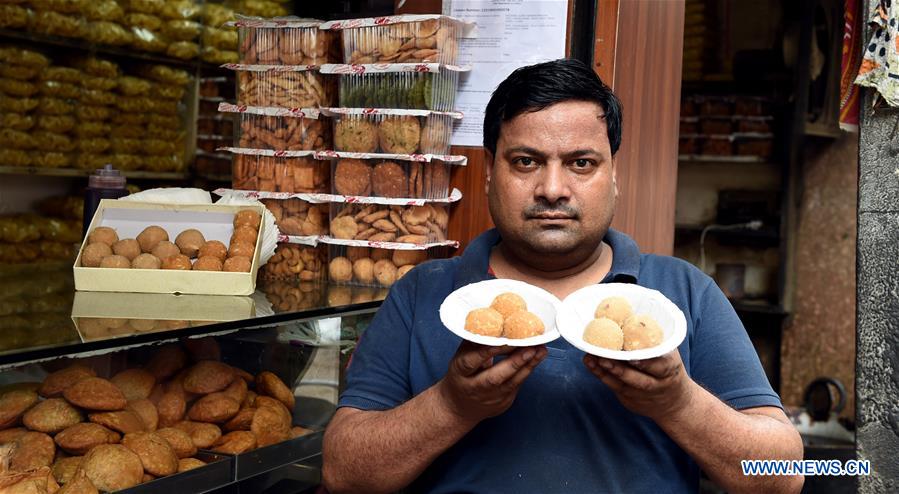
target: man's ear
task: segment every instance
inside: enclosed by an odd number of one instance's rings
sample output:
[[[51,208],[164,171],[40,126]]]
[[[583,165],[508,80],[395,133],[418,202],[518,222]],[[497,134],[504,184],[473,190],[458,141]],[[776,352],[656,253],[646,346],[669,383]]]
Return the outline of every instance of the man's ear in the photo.
[[[494,157],[493,153],[486,149],[484,150],[485,162],[485,194],[489,194],[491,180],[494,163]]]
[[[613,157],[612,160],[612,179],[614,191],[614,195],[617,200],[619,194],[619,190],[617,182],[617,158]]]

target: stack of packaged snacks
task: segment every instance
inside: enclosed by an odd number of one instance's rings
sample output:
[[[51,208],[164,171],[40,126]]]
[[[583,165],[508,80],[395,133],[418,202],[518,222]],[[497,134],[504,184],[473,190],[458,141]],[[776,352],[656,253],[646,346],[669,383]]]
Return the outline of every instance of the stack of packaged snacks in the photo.
[[[33,150],[38,146],[31,134],[36,125],[38,117],[36,110],[40,102],[36,96],[41,71],[49,65],[49,59],[40,53],[8,46],[0,48],[0,162],[4,166],[18,166],[25,167],[33,164]]]
[[[34,32],[47,35],[75,38],[84,38],[87,34],[88,26],[84,19],[83,15],[87,10],[91,0],[31,0],[29,4],[32,10],[28,23],[28,29]]]
[[[37,87],[38,95],[37,117],[32,134],[35,146],[32,162],[33,166],[45,168],[59,168],[70,167],[73,153],[84,151],[84,146],[91,146],[90,139],[80,140],[73,132],[76,126],[76,109],[83,103],[88,105],[92,92],[84,90],[80,84],[84,75],[82,71],[73,67],[49,66],[42,69]]]
[[[0,3],[0,28],[7,28],[16,29],[25,28],[28,24],[29,17],[32,13],[27,7],[21,3],[8,2],[6,3]]]
[[[199,100],[197,120],[197,147],[195,164],[197,174],[202,177],[212,178],[216,181],[221,181],[231,175],[231,156],[226,153],[221,153],[217,149],[234,141],[236,113],[222,113],[218,111],[219,105],[226,101],[233,101],[235,93],[234,78],[225,76],[201,77],[199,89]],[[224,180],[230,182],[230,178]]]
[[[201,16],[201,7],[198,2],[187,0],[176,0],[174,1],[165,1],[159,14],[162,20],[161,34],[169,41],[166,53],[171,56],[182,59],[193,59],[198,57],[201,52],[200,39],[203,27],[199,21]]]
[[[236,18],[234,10],[226,6],[207,2],[202,6],[202,16],[203,30],[201,36],[202,45],[201,54],[201,59],[206,62],[219,64],[226,63],[236,63],[240,59],[237,52],[238,42],[238,36],[236,28],[225,25]]]
[[[681,108],[679,152],[681,159],[700,160],[761,161],[770,159],[774,147],[773,130],[774,120],[771,100],[763,97],[749,96],[731,96],[694,95],[683,98]]]

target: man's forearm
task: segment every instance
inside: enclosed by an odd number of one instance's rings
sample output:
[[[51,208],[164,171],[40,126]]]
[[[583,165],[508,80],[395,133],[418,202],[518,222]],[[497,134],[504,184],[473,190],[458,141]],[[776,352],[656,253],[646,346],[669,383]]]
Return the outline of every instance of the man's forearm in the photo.
[[[740,460],[755,459],[802,459],[803,451],[801,441],[792,426],[768,415],[750,415],[731,408],[696,383],[692,383],[692,395],[688,404],[670,417],[657,421],[658,425],[695,460],[711,479],[729,492],[800,492],[803,477],[765,476],[743,476]]]
[[[325,434],[323,450],[323,482],[330,492],[391,492],[405,487],[420,475],[431,462],[470,431],[477,424],[451,413],[444,403],[438,383],[402,405],[386,411],[339,410]]]

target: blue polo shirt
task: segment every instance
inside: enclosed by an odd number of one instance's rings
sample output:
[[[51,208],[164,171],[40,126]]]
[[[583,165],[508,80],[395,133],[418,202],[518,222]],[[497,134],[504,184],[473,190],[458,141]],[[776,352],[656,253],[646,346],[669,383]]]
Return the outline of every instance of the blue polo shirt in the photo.
[[[513,492],[518,493],[666,493],[697,492],[700,472],[696,463],[651,420],[627,411],[608,388],[582,364],[583,353],[560,338],[548,344],[548,356],[525,381],[509,411],[484,421],[437,459],[409,488],[414,492],[451,493]],[[437,310],[446,296],[461,286],[491,278],[488,263],[491,250],[501,239],[496,230],[489,230],[474,240],[460,257],[429,262],[416,267],[395,285],[361,339],[352,360],[339,406],[368,410],[392,409],[440,381],[461,340],[442,325]],[[674,258],[640,253],[633,239],[611,229],[604,239],[613,249],[613,266],[603,282],[631,282],[662,292],[686,314],[687,335],[679,350],[689,376],[735,409],[782,405],[770,386],[748,336],[730,303],[710,278],[690,264]]]

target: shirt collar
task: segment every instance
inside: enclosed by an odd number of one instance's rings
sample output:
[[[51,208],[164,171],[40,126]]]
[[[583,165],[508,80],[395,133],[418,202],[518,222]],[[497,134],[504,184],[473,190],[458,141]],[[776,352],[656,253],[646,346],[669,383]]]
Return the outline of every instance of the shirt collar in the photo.
[[[495,228],[486,231],[474,239],[467,247],[461,257],[461,262],[454,289],[473,283],[493,278],[488,272],[489,266],[489,259],[492,249],[502,239]],[[639,249],[635,241],[625,234],[610,228],[603,240],[610,245],[614,254],[612,266],[603,283],[614,282],[637,283],[640,266],[640,254]]]

